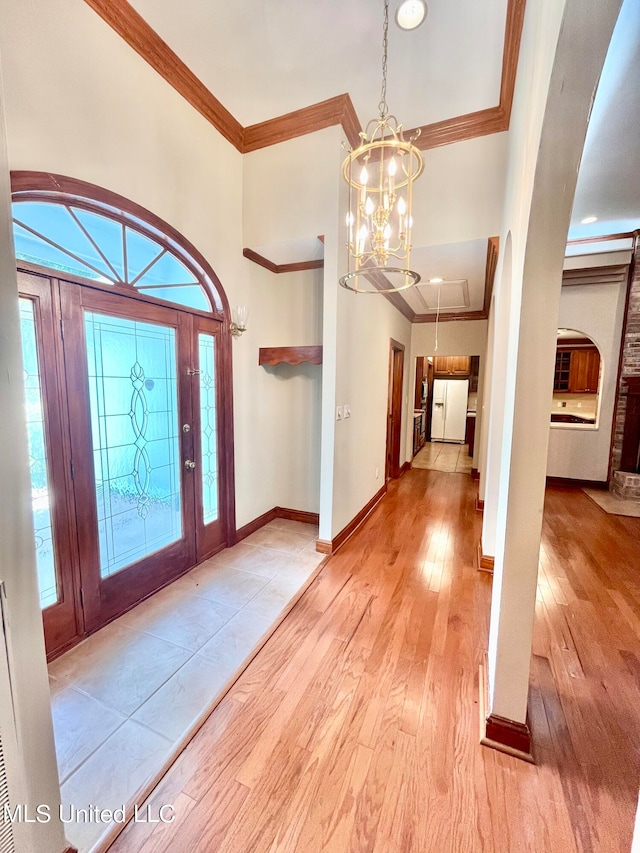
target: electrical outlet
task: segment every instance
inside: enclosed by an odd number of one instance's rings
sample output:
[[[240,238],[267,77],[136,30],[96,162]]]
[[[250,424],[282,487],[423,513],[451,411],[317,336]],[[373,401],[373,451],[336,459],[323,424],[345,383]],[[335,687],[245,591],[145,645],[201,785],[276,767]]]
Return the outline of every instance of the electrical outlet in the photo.
[[[375,476],[377,480],[379,477],[379,469],[377,466],[375,470]]]
[[[338,406],[336,412],[336,420],[338,421],[343,419],[343,408],[342,406]]]
[[[344,409],[344,418],[346,419],[351,417],[351,413],[350,406],[345,404]]]

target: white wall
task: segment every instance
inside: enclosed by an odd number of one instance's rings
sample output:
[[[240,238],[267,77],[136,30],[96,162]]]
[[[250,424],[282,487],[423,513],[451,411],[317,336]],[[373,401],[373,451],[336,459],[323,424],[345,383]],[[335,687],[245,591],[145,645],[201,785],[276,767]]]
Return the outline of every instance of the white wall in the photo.
[[[0,694],[4,721],[15,716],[19,754],[19,778],[12,774],[9,779],[9,791],[12,805],[25,804],[32,818],[38,805],[48,805],[53,818],[50,823],[36,824],[15,823],[13,829],[16,850],[26,853],[60,853],[66,846],[62,826],[57,818],[60,796],[53,732],[35,558],[26,426],[24,420],[25,405],[16,276],[10,210],[10,186],[2,94],[2,81],[0,77],[0,365],[0,407],[3,413],[0,422],[0,579],[5,585],[7,609],[6,630],[11,677],[11,690]],[[14,764],[8,764],[9,772],[17,770]]]
[[[403,380],[403,424],[401,431],[400,464],[406,459],[406,403],[410,396],[411,364],[409,360],[411,325],[384,297],[377,295],[357,295],[341,288],[338,294],[336,405],[350,405],[351,418],[337,422],[335,427],[334,498],[332,521],[333,536],[340,532],[384,484],[385,469],[389,376],[390,342],[392,338],[406,347]]]
[[[616,391],[617,377],[626,291],[625,284],[611,285],[603,284],[566,286],[562,288],[560,300],[559,327],[581,331],[591,338],[598,347],[601,358],[601,377],[598,421],[596,428],[552,425],[550,431],[547,471],[549,476],[602,481],[607,481]]]
[[[276,275],[246,260],[246,275],[250,284],[248,303],[251,307],[247,331],[234,342],[235,365],[242,377],[235,390],[235,408],[247,416],[236,417],[236,492],[242,496],[242,512],[236,520],[239,527],[275,506],[280,506],[311,512],[319,512],[320,478],[320,440],[322,367],[306,363],[296,366],[281,364],[275,367],[258,366],[259,347],[317,345],[322,343],[322,270]],[[248,458],[243,458],[239,448],[248,448]]]

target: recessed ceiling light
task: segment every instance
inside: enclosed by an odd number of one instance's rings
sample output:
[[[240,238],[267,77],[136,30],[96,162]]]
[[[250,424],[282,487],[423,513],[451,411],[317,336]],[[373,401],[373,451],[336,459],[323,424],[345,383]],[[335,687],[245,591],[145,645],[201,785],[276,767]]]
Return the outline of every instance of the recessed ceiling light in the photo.
[[[594,223],[598,220],[598,216],[587,216],[581,220],[581,224],[585,225]]]
[[[434,284],[438,284],[443,283],[443,278],[439,277],[437,277],[429,279],[429,283]]]
[[[418,27],[424,20],[427,14],[427,6],[424,0],[405,0],[399,6],[396,12],[396,22],[399,27],[404,30],[412,30]]]

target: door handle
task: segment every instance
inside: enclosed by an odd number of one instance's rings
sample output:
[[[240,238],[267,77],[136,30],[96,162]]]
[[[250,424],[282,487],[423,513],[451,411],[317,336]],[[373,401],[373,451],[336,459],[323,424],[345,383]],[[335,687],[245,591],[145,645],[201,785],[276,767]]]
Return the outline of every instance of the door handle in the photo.
[[[184,463],[184,467],[187,469],[193,469],[196,467],[196,463],[194,461],[187,459]]]

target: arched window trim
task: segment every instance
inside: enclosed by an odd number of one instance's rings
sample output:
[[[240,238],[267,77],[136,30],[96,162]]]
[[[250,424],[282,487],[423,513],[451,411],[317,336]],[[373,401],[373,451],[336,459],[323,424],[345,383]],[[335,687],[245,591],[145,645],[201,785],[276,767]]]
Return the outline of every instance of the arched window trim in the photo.
[[[28,201],[69,205],[102,215],[121,223],[158,243],[172,253],[191,271],[206,294],[213,309],[209,312],[187,307],[146,294],[132,286],[124,284],[107,285],[106,289],[145,301],[163,304],[192,313],[213,317],[222,321],[230,319],[229,305],[223,288],[213,269],[199,251],[182,235],[170,225],[143,207],[116,193],[84,181],[46,172],[11,171],[12,198],[13,202]],[[90,286],[105,286],[79,275],[77,277]]]

